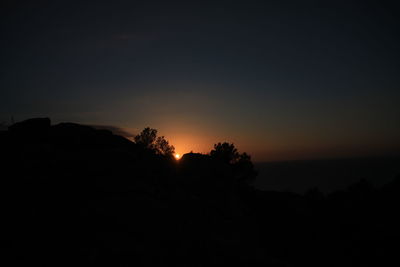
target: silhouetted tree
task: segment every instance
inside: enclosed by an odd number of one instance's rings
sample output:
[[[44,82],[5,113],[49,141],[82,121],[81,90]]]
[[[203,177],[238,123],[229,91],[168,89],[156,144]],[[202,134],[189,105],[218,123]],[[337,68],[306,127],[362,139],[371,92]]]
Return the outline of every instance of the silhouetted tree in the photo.
[[[157,135],[157,131],[156,129],[152,129],[148,127],[147,127],[139,134],[134,137],[134,140],[136,144],[144,146],[144,147],[149,149],[153,149],[153,145],[156,139]]]
[[[175,153],[174,146],[170,145],[168,141],[166,140],[164,136],[161,136],[157,137],[157,130],[152,128],[146,127],[140,134],[135,136],[134,139],[135,143],[142,146],[147,149],[151,150],[157,154],[167,156],[171,156]]]
[[[236,171],[237,175],[237,179],[243,181],[248,181],[246,182],[252,181],[255,179],[258,173],[257,172],[254,168],[254,166],[251,160],[251,156],[244,152],[245,153],[240,154],[238,159],[236,163],[234,163],[234,167]]]
[[[172,155],[175,153],[174,146],[170,145],[168,141],[163,137],[165,136],[160,136],[162,137],[157,137],[155,144],[156,150],[159,154],[166,155]]]
[[[257,172],[254,170],[254,166],[251,160],[251,156],[246,153],[239,153],[235,147],[233,143],[223,142],[225,143],[218,143],[214,145],[214,149],[210,153],[211,158],[223,162],[230,164],[233,168],[235,175],[235,179],[243,181],[248,181],[252,180],[257,176]]]
[[[214,144],[214,149],[210,151],[210,156],[215,159],[228,163],[232,164],[235,163],[239,160],[240,156],[240,155],[234,145],[235,144],[225,142],[223,143]]]

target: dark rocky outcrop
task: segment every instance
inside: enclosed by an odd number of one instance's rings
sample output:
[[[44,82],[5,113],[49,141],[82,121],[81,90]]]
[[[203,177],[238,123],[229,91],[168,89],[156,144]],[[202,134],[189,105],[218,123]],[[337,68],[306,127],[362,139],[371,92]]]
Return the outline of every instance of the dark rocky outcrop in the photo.
[[[17,133],[31,134],[35,134],[49,130],[50,126],[51,126],[51,122],[49,118],[32,118],[34,119],[30,119],[20,122],[18,122],[12,125],[8,128],[10,132]]]

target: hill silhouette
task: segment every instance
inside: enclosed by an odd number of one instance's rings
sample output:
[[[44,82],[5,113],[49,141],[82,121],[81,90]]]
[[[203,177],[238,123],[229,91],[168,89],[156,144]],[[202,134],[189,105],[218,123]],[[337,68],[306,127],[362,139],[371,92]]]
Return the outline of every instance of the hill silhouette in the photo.
[[[400,177],[378,190],[363,179],[346,190],[326,195],[314,188],[303,195],[287,192],[260,191],[253,188],[251,182],[257,174],[248,155],[238,153],[233,144],[218,143],[209,154],[187,153],[178,162],[169,154],[171,147],[161,139],[154,138],[151,142],[133,142],[109,131],[72,123],[51,124],[48,118],[37,118],[14,124],[0,134],[2,171],[1,180],[1,202],[3,222],[2,240],[6,245],[2,257],[8,266],[36,265],[43,266],[219,266],[396,266],[399,262],[398,255],[400,233],[397,213],[400,196]],[[167,153],[160,153],[160,146],[152,146],[158,139]]]

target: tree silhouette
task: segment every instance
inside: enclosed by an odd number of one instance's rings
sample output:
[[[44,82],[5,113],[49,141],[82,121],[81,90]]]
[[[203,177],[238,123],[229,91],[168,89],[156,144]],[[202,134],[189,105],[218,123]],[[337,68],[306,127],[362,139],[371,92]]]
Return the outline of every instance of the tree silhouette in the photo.
[[[163,137],[165,136],[160,136],[162,137],[157,137],[155,144],[155,148],[158,153],[164,155],[168,156],[172,156],[175,153],[174,146],[169,144],[169,142]]]
[[[152,150],[154,149],[154,145],[157,135],[157,131],[156,129],[152,129],[148,127],[146,127],[146,128],[142,130],[142,132],[134,137],[135,143],[144,147]]]
[[[218,143],[214,145],[214,149],[210,153],[211,158],[226,163],[230,164],[233,168],[235,175],[235,180],[245,181],[249,181],[254,180],[258,173],[254,170],[254,166],[251,160],[251,156],[246,153],[239,153],[235,147],[233,143],[223,142],[225,143]]]
[[[215,159],[219,160],[223,162],[232,164],[238,161],[240,157],[240,155],[234,145],[235,144],[225,142],[223,143],[214,144],[214,149],[210,151],[210,156]]]
[[[134,139],[135,143],[160,155],[168,156],[172,156],[175,153],[174,146],[170,145],[168,141],[166,140],[164,136],[161,136],[157,137],[157,135],[158,131],[149,127],[146,127],[142,132],[134,137]]]

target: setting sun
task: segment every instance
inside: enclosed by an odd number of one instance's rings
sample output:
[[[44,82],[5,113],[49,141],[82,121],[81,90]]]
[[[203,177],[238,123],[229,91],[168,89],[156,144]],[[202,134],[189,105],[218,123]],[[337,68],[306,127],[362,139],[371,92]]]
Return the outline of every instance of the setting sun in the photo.
[[[180,159],[180,154],[175,154],[175,159],[178,160]]]

